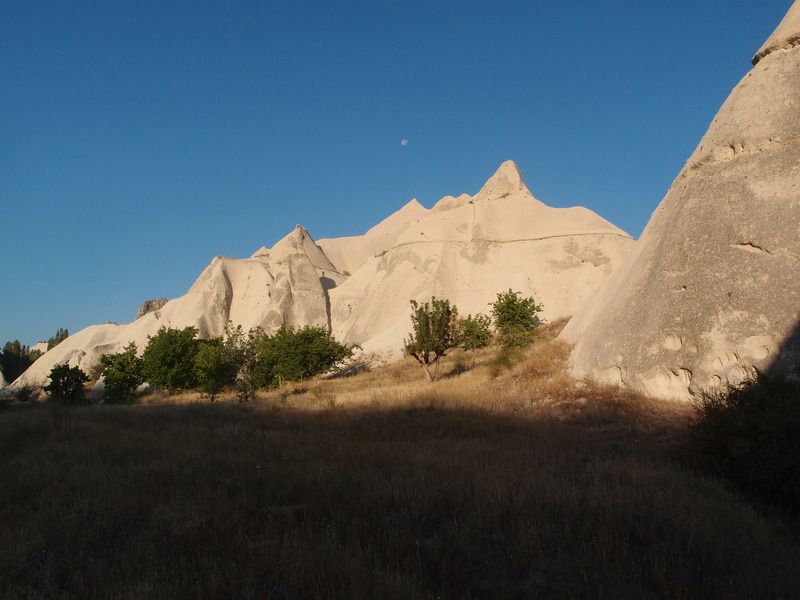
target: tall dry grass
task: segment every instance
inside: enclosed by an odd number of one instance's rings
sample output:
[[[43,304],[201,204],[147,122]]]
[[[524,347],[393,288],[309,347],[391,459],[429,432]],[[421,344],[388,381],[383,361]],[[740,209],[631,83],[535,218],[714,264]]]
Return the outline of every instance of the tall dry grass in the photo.
[[[780,515],[762,513],[719,482],[695,472],[684,459],[688,408],[571,380],[563,373],[567,350],[550,333],[498,371],[493,348],[474,355],[453,354],[441,367],[444,377],[430,385],[415,362],[402,362],[353,377],[305,382],[263,395],[251,404],[238,404],[232,397],[212,405],[192,396],[150,398],[140,406],[88,407],[69,411],[60,427],[54,428],[44,409],[5,410],[0,418],[0,596],[13,598],[272,597],[402,598],[417,597],[793,598],[800,595],[797,525]]]

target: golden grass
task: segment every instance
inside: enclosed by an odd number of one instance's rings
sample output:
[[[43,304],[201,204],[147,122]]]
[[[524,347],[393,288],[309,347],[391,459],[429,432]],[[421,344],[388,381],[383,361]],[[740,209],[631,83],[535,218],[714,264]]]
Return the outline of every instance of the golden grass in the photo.
[[[495,347],[470,355],[456,352],[442,363],[440,380],[429,385],[417,364],[408,360],[347,378],[312,380],[260,395],[253,403],[241,404],[229,393],[212,405],[196,395],[145,398],[141,405],[89,407],[71,410],[60,427],[54,429],[47,408],[12,409],[0,416],[0,597],[48,598],[235,597],[457,598],[474,597],[741,598],[800,596],[797,567],[800,562],[796,522],[761,512],[718,482],[695,472],[686,456],[684,433],[690,408],[570,379],[563,370],[569,349],[555,340],[558,323],[507,368],[497,371]]]

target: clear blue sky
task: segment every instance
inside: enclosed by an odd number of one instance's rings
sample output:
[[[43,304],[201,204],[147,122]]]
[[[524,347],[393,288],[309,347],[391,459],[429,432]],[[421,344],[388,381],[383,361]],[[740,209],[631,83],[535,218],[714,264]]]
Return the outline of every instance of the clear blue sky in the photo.
[[[534,194],[553,206],[585,205],[637,236],[729,91],[749,69],[749,59],[790,6],[791,0],[603,0],[491,2],[415,0],[244,2],[46,2],[0,1],[0,249],[3,291],[0,297],[0,343],[16,337],[29,344],[67,326],[72,333],[93,322],[130,321],[144,298],[181,295],[214,255],[246,256],[262,245],[271,245],[300,222],[317,238],[361,233],[414,196],[428,207],[445,193],[475,192],[503,159],[515,159]]]

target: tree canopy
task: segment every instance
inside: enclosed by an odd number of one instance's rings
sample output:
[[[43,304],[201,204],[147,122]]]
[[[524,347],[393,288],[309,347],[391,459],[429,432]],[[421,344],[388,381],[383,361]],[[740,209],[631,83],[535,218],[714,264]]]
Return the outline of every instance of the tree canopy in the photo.
[[[451,349],[458,345],[459,338],[458,313],[457,308],[447,300],[432,297],[431,301],[420,304],[416,300],[411,300],[411,316],[412,330],[409,335],[404,341],[404,352],[419,362],[429,380],[433,381],[438,373],[439,360]],[[430,365],[434,365],[434,373],[430,371]]]

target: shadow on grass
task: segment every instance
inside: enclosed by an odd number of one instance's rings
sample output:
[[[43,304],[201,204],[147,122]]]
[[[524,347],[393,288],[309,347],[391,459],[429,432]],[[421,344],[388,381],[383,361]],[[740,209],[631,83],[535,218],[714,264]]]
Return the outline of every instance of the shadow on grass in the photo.
[[[60,430],[54,432],[43,410],[4,414],[0,420],[0,519],[0,597],[45,597],[413,597],[798,597],[800,586],[795,578],[800,551],[777,522],[757,513],[718,483],[683,469],[673,457],[683,445],[684,422],[631,413],[629,407],[597,406],[569,415],[530,411],[512,415],[457,408],[443,410],[423,401],[406,407],[310,411],[229,405],[91,407],[72,410]]]

